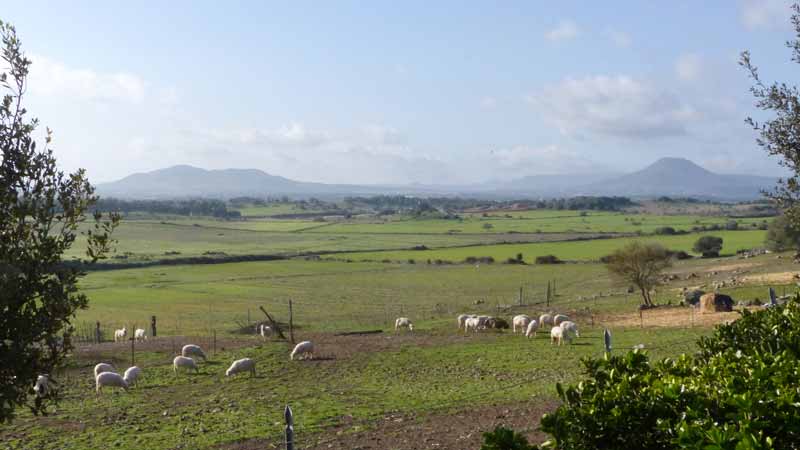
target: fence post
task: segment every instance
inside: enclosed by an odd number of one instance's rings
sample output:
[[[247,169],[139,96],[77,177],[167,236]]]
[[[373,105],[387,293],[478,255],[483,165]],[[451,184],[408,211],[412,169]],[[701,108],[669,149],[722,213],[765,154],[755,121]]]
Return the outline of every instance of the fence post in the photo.
[[[131,366],[135,366],[135,325],[134,328],[134,334],[133,332],[130,338],[129,338],[131,342]]]
[[[289,299],[289,325],[290,341],[294,346],[295,342],[293,332],[293,314],[292,301],[293,300]]]
[[[98,320],[96,323],[95,335],[96,343],[99,344],[100,344],[102,339],[100,322]]]
[[[251,323],[251,319],[250,310],[248,307],[247,312],[247,326],[249,327]]]
[[[639,309],[640,323],[640,328],[643,328],[643,310],[641,309]]]
[[[604,340],[605,350],[606,354],[610,354],[612,347],[612,340],[610,331],[606,328],[604,331]]]
[[[152,317],[151,315],[151,335],[152,337],[156,337],[157,336],[156,317],[154,314]]]
[[[285,427],[285,442],[286,450],[294,450],[294,437],[293,418],[293,414],[291,409],[289,405],[286,405],[284,414],[286,426]]]
[[[523,288],[521,285],[519,289],[519,293],[518,302],[521,307],[523,304]]]
[[[213,344],[212,357],[215,357],[216,349],[216,331],[214,328],[213,333]]]

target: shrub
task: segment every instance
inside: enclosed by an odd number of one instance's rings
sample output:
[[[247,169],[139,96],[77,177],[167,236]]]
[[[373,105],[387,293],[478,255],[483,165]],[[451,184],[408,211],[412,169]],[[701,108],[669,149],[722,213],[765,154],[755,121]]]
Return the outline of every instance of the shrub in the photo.
[[[775,218],[768,226],[768,231],[765,240],[765,244],[770,250],[775,251],[800,250],[800,232],[793,227],[786,216],[781,216]]]
[[[532,450],[535,448],[530,446],[526,438],[510,429],[498,426],[491,432],[487,432],[483,433],[484,442],[479,450]]]
[[[663,227],[660,227],[655,229],[654,233],[657,235],[676,235],[676,230],[672,227],[667,226]]]
[[[702,236],[694,243],[693,250],[697,253],[701,253],[705,257],[717,257],[722,248],[723,242],[722,238],[714,236]]]
[[[408,264],[414,264],[416,263],[414,259],[408,259]]]
[[[589,378],[578,385],[565,388],[557,383],[556,390],[563,403],[554,413],[545,415],[541,422],[542,430],[552,435],[554,448],[576,450],[604,448],[625,449],[787,449],[800,447],[800,413],[796,407],[797,393],[796,369],[800,361],[800,296],[783,305],[752,313],[744,310],[741,318],[731,324],[718,326],[712,335],[698,340],[700,351],[696,356],[683,355],[677,358],[651,362],[646,354],[636,350],[623,355],[583,360]]]
[[[554,255],[544,255],[542,256],[537,256],[535,259],[535,264],[559,264],[563,262],[556,256]]]
[[[725,227],[726,230],[737,230],[739,225],[738,226],[738,222],[735,220],[730,220],[726,222]]]

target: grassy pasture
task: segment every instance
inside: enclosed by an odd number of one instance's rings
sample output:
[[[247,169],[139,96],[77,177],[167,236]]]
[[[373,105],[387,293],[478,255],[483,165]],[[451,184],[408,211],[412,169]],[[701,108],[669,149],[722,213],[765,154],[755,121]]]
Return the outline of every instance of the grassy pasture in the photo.
[[[413,259],[417,262],[424,262],[429,259],[459,262],[470,256],[492,256],[496,261],[501,262],[522,253],[526,262],[533,262],[536,256],[552,254],[563,260],[578,261],[587,261],[596,260],[635,240],[659,242],[671,250],[683,250],[691,253],[694,242],[702,235],[713,235],[723,238],[723,253],[731,254],[741,249],[747,249],[762,246],[766,232],[759,230],[753,231],[724,231],[672,236],[649,236],[626,238],[585,240],[579,241],[495,245],[476,247],[439,249],[418,251],[410,250],[354,253],[345,256],[350,259],[379,261],[383,260],[402,261]]]

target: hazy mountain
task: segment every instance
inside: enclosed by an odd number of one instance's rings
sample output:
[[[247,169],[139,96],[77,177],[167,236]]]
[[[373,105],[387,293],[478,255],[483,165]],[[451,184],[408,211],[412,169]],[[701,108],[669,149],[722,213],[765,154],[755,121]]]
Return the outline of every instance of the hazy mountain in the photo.
[[[759,176],[743,175],[716,174],[686,159],[680,158],[662,158],[642,170],[607,180],[592,183],[576,189],[576,193],[596,195],[616,195],[632,197],[675,196],[686,196],[727,200],[755,199],[761,196],[760,190],[775,187],[777,178]]]
[[[333,198],[351,195],[402,194],[435,196],[458,195],[501,198],[542,197],[562,197],[580,195],[612,195],[633,197],[680,196],[726,200],[742,200],[759,198],[761,189],[773,187],[777,179],[759,176],[715,174],[685,159],[675,158],[664,158],[641,170],[626,175],[596,174],[549,175],[532,176],[506,181],[462,186],[430,185],[381,186],[339,185],[295,181],[254,169],[207,170],[185,165],[175,166],[150,172],[133,174],[118,181],[97,185],[98,193],[103,196],[125,198],[174,198],[197,197],[228,198],[238,196],[276,196]]]

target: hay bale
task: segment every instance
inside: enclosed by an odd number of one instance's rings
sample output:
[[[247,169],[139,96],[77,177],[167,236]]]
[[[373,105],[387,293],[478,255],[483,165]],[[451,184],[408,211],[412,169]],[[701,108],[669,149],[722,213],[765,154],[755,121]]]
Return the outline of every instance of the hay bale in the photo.
[[[717,293],[709,293],[700,297],[700,313],[728,312],[733,310],[734,301],[730,296]]]

